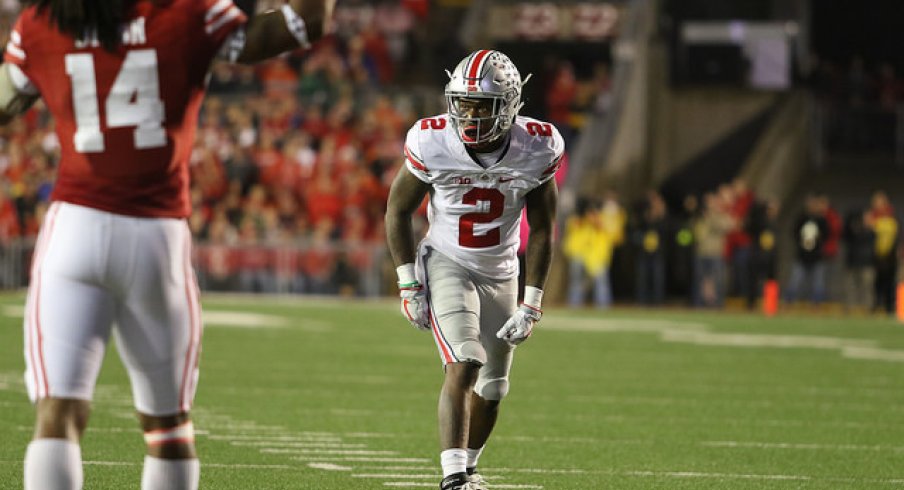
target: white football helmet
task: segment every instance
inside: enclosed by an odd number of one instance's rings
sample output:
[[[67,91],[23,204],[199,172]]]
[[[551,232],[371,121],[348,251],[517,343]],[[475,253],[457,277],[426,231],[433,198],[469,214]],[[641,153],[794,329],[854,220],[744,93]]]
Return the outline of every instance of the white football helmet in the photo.
[[[469,147],[493,141],[505,135],[511,127],[523,104],[521,100],[522,87],[529,80],[530,74],[522,81],[519,71],[505,54],[494,50],[478,50],[465,57],[456,67],[453,72],[446,72],[450,79],[445,88],[449,117],[461,141]],[[477,115],[473,110],[470,114],[459,104],[463,98],[478,103],[491,101],[492,111]]]

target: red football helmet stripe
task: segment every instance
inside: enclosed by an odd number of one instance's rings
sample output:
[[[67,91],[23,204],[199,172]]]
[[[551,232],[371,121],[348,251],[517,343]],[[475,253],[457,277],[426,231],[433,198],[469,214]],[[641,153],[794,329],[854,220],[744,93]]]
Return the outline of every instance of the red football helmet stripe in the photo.
[[[468,72],[467,77],[469,86],[472,87],[476,86],[477,78],[481,70],[480,69],[485,59],[492,50],[480,50],[474,57],[467,71]]]

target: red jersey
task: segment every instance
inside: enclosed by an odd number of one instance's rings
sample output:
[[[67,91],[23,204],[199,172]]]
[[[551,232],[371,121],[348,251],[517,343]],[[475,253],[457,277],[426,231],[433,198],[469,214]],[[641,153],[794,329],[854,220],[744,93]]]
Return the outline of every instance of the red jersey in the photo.
[[[205,91],[208,68],[228,36],[246,21],[246,16],[229,0],[171,0],[167,2],[139,0],[122,27],[123,41],[115,51],[107,51],[93,39],[77,40],[55,28],[45,13],[38,13],[34,6],[24,9],[17,20],[5,53],[5,61],[17,65],[41,94],[56,122],[56,130],[62,150],[56,185],[51,198],[119,214],[147,217],[186,217],[190,214],[189,185],[189,163],[200,106]]]

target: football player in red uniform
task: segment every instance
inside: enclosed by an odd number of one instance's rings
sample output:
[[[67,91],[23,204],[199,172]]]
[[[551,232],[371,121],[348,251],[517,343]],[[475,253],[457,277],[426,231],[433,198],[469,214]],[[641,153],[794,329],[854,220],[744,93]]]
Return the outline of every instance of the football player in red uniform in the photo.
[[[189,159],[209,67],[216,56],[247,64],[304,46],[322,36],[336,0],[290,0],[284,7],[248,17],[230,0],[23,0],[23,9],[13,29],[0,72],[0,121],[5,122],[26,110],[40,96],[54,116],[62,150],[52,202],[39,235],[32,266],[24,326],[27,389],[36,407],[36,429],[25,455],[25,489],[81,489],[83,479],[79,441],[85,430],[96,380],[113,324],[119,352],[128,372],[147,447],[141,489],[197,489],[199,476],[190,411],[196,387],[202,328],[197,286],[190,260],[190,233],[185,219],[189,214]]]

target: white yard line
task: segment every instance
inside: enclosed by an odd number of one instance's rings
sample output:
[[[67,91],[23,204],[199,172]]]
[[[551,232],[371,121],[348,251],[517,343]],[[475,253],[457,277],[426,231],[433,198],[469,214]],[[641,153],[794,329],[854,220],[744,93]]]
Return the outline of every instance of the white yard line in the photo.
[[[729,479],[775,481],[817,481],[841,483],[866,483],[899,485],[904,484],[904,478],[861,478],[827,477],[787,474],[726,473],[719,472],[630,470],[626,471],[598,470],[523,468],[486,468],[486,473],[507,472],[548,474],[599,474],[615,476],[646,478],[709,479]],[[299,470],[298,466],[279,464],[238,464],[202,463],[202,467],[209,468],[283,470]],[[351,477],[380,479],[384,478],[395,479],[437,479],[438,473],[419,473],[415,474],[399,473],[352,473]],[[356,467],[324,462],[310,462],[307,466],[318,470],[349,472],[354,471]],[[144,465],[139,461],[130,462],[122,461],[85,460],[83,464],[89,466],[116,466],[131,467]],[[396,481],[383,482],[383,486],[398,487],[436,487],[436,482]],[[541,485],[519,484],[493,484],[493,489],[543,489]],[[0,460],[0,464],[21,465],[22,460]],[[423,467],[397,467],[397,469],[407,469],[423,471]],[[372,460],[375,458],[344,458],[348,460]],[[372,467],[386,470],[391,467]],[[494,476],[493,480],[499,480],[500,476]],[[414,458],[394,458],[398,459],[416,459]],[[363,469],[371,467],[359,467]]]
[[[225,468],[254,469],[276,469],[297,470],[298,468],[290,465],[270,464],[206,464],[202,463],[202,467]]]
[[[517,468],[495,467],[488,467],[486,468],[480,468],[480,472],[487,475],[495,473],[514,473],[537,474],[584,474],[588,473],[588,470],[580,469],[562,469],[526,468]]]
[[[436,487],[438,483],[428,482],[406,482],[384,482],[382,485],[392,487]],[[540,485],[518,484],[493,484],[492,487],[494,490],[499,489],[543,489],[544,487]]]
[[[437,472],[435,473],[412,474],[404,473],[368,473],[356,474],[354,472],[351,476],[355,478],[384,479],[427,479],[434,480],[441,479],[441,475]]]
[[[289,318],[281,315],[254,313],[244,311],[204,308],[202,319],[205,327],[260,328],[289,328],[320,332],[330,330],[334,326],[328,322],[307,319],[299,322],[291,322]],[[12,318],[24,318],[24,306],[14,305],[7,305],[2,308],[3,315]]]
[[[342,471],[344,472],[353,470],[353,468],[349,466],[338,465],[331,463],[308,463],[307,466],[313,469],[316,469],[328,471]]]
[[[293,460],[314,463],[358,462],[377,463],[428,463],[432,461],[427,458],[403,457],[354,457],[350,456],[344,457],[337,457],[315,456],[294,456],[289,459]]]
[[[25,308],[24,304],[20,305],[7,305],[3,306],[2,311],[3,315],[10,318],[24,318]]]
[[[904,479],[892,478],[887,479],[873,478],[831,477],[785,474],[758,474],[682,471],[657,471],[638,470],[634,471],[604,471],[599,473],[622,476],[635,477],[640,477],[692,479],[729,479],[775,481],[814,481],[852,484],[853,483],[888,484],[899,485],[904,483]]]
[[[320,455],[344,455],[365,456],[369,455],[378,456],[388,456],[397,455],[398,451],[380,450],[354,450],[332,449],[306,449],[302,448],[294,449],[289,449],[265,447],[260,449],[261,453],[284,454],[299,454],[303,455],[307,454]]]
[[[616,474],[625,476],[648,477],[697,478],[717,478],[757,480],[781,480],[804,481],[809,481],[815,478],[803,475],[765,474],[720,473],[716,473],[689,471],[639,471],[628,471],[616,473]]]
[[[202,468],[219,468],[242,469],[298,469],[290,465],[268,464],[231,464],[207,463],[201,462]],[[83,461],[83,465],[94,466],[143,466],[143,462],[102,461],[94,460]]]
[[[872,360],[894,362],[904,362],[904,350],[900,350],[884,349],[876,347],[847,347],[842,350],[842,356],[849,359]]]
[[[346,443],[324,442],[297,442],[275,441],[231,441],[230,444],[235,446],[256,447],[287,448],[308,448],[331,449],[364,449],[368,445],[361,443]]]
[[[399,436],[398,434],[386,433],[362,432],[349,432],[341,435],[348,437],[361,438],[395,438]]]
[[[704,441],[699,444],[708,447],[731,448],[781,449],[814,450],[851,451],[887,451],[900,452],[904,451],[904,447],[900,446],[867,445],[845,444],[794,443],[784,442],[730,441]]]
[[[339,437],[318,436],[314,437],[310,436],[280,436],[263,434],[265,435],[209,435],[208,438],[212,440],[231,442],[251,442],[270,443],[277,444],[287,442],[324,443],[338,443],[342,441]]]

